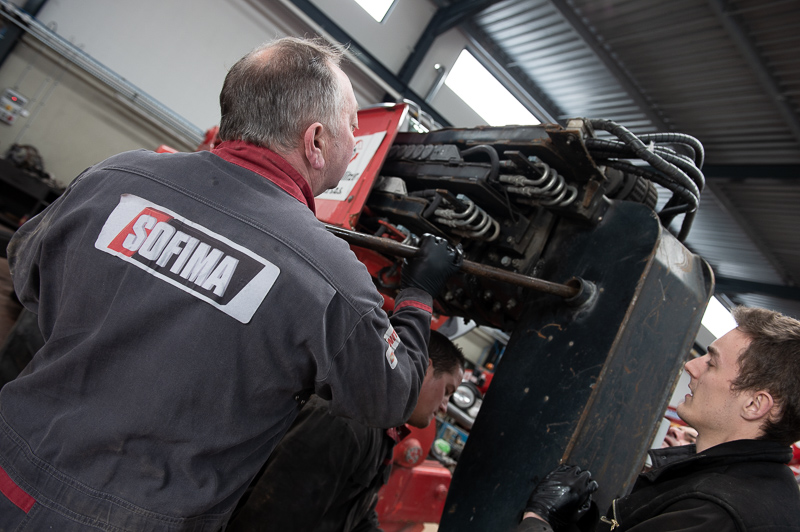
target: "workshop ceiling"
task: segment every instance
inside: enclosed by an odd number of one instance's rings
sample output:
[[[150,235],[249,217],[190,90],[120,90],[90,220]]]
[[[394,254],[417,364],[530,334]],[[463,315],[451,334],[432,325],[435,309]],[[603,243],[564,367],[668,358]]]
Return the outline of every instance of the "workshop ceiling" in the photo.
[[[718,295],[724,295],[733,303],[772,308],[800,319],[800,235],[800,67],[800,2],[789,0],[508,0],[484,3],[484,9],[461,23],[462,29],[540,99],[541,104],[562,124],[569,117],[608,118],[638,133],[669,131],[689,134],[699,139],[706,148],[705,174],[707,183],[687,246],[707,260],[715,271]]]
[[[615,121],[635,133],[674,132],[692,135],[704,144],[706,185],[695,221],[684,244],[711,264],[716,276],[716,295],[731,304],[767,307],[800,319],[800,210],[800,1],[786,0],[433,0],[438,9],[398,74],[391,73],[306,0],[290,0],[341,41],[349,43],[362,60],[398,92],[414,100],[438,120],[437,112],[407,86],[437,36],[456,26],[467,34],[473,47],[492,58],[548,114],[563,125],[572,117],[602,118]],[[680,228],[680,216],[672,226]]]

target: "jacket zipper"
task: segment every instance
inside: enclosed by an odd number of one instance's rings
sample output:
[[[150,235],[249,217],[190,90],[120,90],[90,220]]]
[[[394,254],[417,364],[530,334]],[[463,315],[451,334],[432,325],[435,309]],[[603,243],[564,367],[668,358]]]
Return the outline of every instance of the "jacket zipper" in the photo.
[[[612,513],[613,517],[610,519],[605,516],[601,516],[600,519],[603,522],[611,525],[609,530],[612,531],[621,526],[616,519],[616,499],[612,501]]]

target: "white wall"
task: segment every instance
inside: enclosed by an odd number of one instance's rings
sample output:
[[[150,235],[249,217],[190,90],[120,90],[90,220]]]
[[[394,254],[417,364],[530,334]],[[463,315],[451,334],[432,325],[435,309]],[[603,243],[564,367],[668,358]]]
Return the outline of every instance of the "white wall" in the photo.
[[[37,18],[68,40],[200,128],[205,129],[218,123],[218,94],[227,69],[241,56],[264,41],[286,35],[314,35],[317,29],[296,17],[291,2],[246,0],[141,0],[137,2],[98,0],[49,0],[43,7]],[[403,0],[397,3],[383,23],[378,23],[352,0],[313,0],[312,2],[392,72],[397,74],[437,9],[432,0]],[[434,64],[441,63],[449,70],[466,44],[466,37],[455,28],[438,38],[410,85],[420,96],[425,96],[435,79]],[[485,124],[453,94],[444,89],[433,103],[447,109],[447,119],[461,128]],[[371,101],[358,101],[362,106],[378,101],[383,93],[374,89],[361,91],[362,97],[371,97]]]
[[[48,0],[38,14],[38,19],[103,64],[202,129],[216,125],[219,120],[218,96],[226,72],[235,61],[264,41],[292,33],[305,33],[309,28],[290,17],[279,2],[268,2],[270,9],[265,9],[263,3],[244,0],[155,0],[119,1],[97,0]]]
[[[219,123],[218,95],[227,69],[242,55],[267,40],[286,35],[312,36],[321,31],[288,0],[155,0],[47,0],[36,19],[202,131]],[[192,149],[122,102],[111,92],[28,36],[0,68],[0,88],[15,87],[30,99],[30,116],[9,127],[0,123],[0,154],[16,141],[36,146],[42,155],[46,166],[61,184],[67,184],[84,168],[112,154],[136,148],[154,149],[162,142],[182,150]],[[352,0],[312,0],[317,6],[390,70],[397,73],[437,8],[431,0],[401,0],[383,24],[377,23]],[[456,29],[438,38],[410,86],[424,98],[435,78],[434,63],[442,63],[449,71],[467,39]],[[357,61],[345,67],[361,107],[378,102],[392,89]],[[481,119],[444,86],[432,103],[456,127],[483,125]]]
[[[91,78],[34,39],[26,37],[17,45],[0,70],[0,88],[10,87],[28,98],[29,117],[19,117],[13,125],[0,124],[0,153],[4,153],[13,144],[33,145],[38,150],[43,160],[45,169],[63,186],[89,166],[119,152],[142,148],[154,149],[162,143],[173,145],[177,149],[192,149],[145,115],[138,114],[122,102],[104,85]]]

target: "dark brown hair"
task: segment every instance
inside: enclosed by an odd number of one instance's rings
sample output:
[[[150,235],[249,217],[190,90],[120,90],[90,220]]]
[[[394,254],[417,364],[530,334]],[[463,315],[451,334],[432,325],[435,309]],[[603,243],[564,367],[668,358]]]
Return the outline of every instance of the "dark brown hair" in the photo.
[[[434,370],[434,376],[437,377],[443,373],[453,373],[460,369],[464,369],[465,359],[460,349],[446,336],[438,331],[432,330],[430,333],[430,338],[428,350],[430,359]]]
[[[765,390],[771,394],[779,408],[779,414],[766,422],[763,428],[764,434],[760,439],[775,441],[789,445],[800,440],[800,321],[769,310],[758,308],[737,307],[733,309],[732,313],[740,331],[749,337],[751,344],[738,356],[739,370],[737,378],[732,382],[734,390]]]

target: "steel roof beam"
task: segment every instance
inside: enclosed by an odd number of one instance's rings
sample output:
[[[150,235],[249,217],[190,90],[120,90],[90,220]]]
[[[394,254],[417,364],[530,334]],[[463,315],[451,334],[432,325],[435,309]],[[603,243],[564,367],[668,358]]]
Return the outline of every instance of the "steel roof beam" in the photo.
[[[725,29],[734,42],[738,49],[777,108],[782,117],[791,130],[795,138],[800,142],[800,119],[790,104],[788,96],[782,92],[773,74],[769,71],[756,48],[751,41],[743,27],[733,16],[726,0],[709,0],[710,5]]]
[[[753,281],[723,277],[715,277],[715,291],[730,294],[756,294],[790,300],[800,300],[800,288],[791,286],[771,284]]]
[[[408,84],[421,64],[425,56],[438,36],[480,12],[500,0],[462,0],[438,9],[428,24],[398,73],[398,78],[404,83]]]

